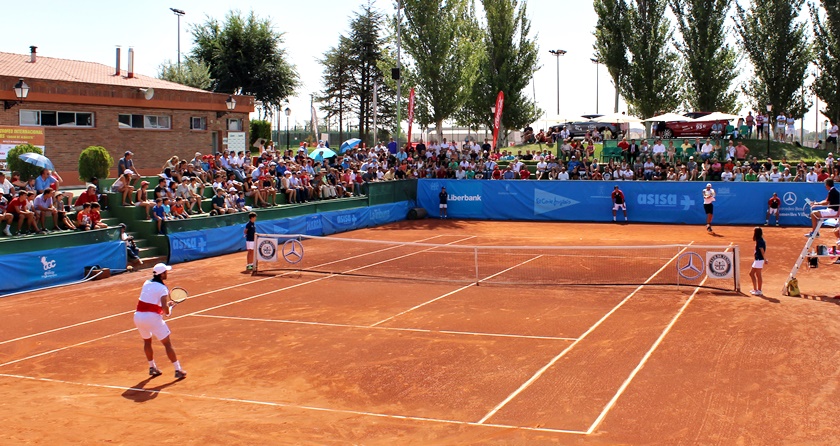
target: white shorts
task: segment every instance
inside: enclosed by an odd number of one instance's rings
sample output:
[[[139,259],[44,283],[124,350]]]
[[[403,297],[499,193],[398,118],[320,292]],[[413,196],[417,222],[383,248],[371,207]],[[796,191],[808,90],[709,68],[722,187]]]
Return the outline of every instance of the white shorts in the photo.
[[[614,204],[613,209],[615,211],[620,209],[621,210],[626,210],[626,204],[624,203],[620,204]]]
[[[246,241],[246,250],[254,250],[255,244],[255,242],[253,241]]]
[[[134,317],[134,322],[143,339],[149,339],[153,336],[159,340],[165,339],[172,333],[164,321],[163,316],[157,313],[149,312],[135,312]]]
[[[833,218],[838,216],[838,213],[832,209],[820,209],[815,211],[813,211],[819,213],[820,217],[823,218]]]
[[[762,269],[765,262],[764,260],[754,260],[754,261],[752,264],[752,268],[758,269]]]
[[[779,209],[777,208],[768,208],[768,214],[771,215],[778,215]]]
[[[442,209],[447,209],[447,204],[440,204],[439,208]]]

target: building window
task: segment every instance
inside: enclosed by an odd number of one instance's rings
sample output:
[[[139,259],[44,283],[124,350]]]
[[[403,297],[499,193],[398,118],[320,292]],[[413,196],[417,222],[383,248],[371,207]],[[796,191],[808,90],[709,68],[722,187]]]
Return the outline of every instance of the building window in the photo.
[[[119,128],[153,129],[171,129],[171,120],[169,116],[139,115],[120,114],[118,118]]]
[[[227,119],[227,130],[230,131],[242,131],[242,120],[240,119]]]
[[[191,125],[190,128],[192,130],[207,130],[207,125],[206,118],[204,117],[192,117],[190,121]]]
[[[51,126],[74,127],[94,127],[94,122],[93,113],[83,112],[49,111],[27,110],[20,110],[20,126]]]

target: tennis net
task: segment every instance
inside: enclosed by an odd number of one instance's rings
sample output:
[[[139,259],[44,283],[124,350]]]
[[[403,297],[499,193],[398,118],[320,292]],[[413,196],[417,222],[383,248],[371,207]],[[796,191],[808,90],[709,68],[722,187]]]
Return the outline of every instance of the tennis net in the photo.
[[[291,273],[310,273],[414,281],[536,286],[567,285],[658,285],[695,286],[724,290],[739,291],[739,248],[733,245],[560,246],[492,246],[459,244],[469,238],[446,244],[422,243],[298,235],[256,234],[254,274]]]

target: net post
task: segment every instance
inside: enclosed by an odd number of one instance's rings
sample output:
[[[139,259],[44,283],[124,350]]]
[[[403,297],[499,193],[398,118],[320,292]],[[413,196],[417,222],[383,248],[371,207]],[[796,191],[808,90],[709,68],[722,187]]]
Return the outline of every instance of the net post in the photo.
[[[733,249],[734,257],[734,282],[735,280],[734,287],[736,292],[740,292],[740,250],[738,245],[735,245]]]
[[[256,250],[258,245],[259,247],[259,241],[262,234],[256,233],[255,236],[254,247],[253,266],[251,272],[252,276],[256,274],[259,270],[259,255],[258,257]]]
[[[475,282],[476,286],[479,286],[480,279],[479,278],[479,273],[478,252],[478,248],[476,245],[473,250],[474,250],[474,255],[475,277]]]

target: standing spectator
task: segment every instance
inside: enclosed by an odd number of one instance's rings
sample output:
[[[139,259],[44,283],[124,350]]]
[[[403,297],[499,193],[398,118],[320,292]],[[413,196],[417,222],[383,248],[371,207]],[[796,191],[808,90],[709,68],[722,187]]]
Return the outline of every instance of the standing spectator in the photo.
[[[766,244],[762,236],[762,229],[759,227],[755,227],[754,230],[753,240],[756,244],[755,246],[754,261],[751,268],[750,275],[754,289],[750,291],[752,295],[761,296],[763,295],[761,288],[762,288],[762,268],[767,262],[765,256],[766,248]]]
[[[764,115],[760,112],[759,112],[755,119],[756,125],[757,138],[762,140],[763,134],[765,121],[766,119]]]
[[[828,136],[826,142],[825,149],[830,150],[837,150],[837,139],[839,130],[837,125],[832,119],[831,126],[828,131]]]
[[[708,233],[714,233],[711,225],[713,218],[715,197],[716,193],[712,187],[711,183],[707,183],[706,187],[703,190],[703,194],[704,210],[706,214],[706,228]]]
[[[130,151],[126,151],[123,158],[118,161],[118,175],[123,176],[129,170],[129,176],[127,184],[131,184],[140,178],[140,176],[137,172],[133,159],[133,153]]]
[[[791,115],[786,118],[786,125],[785,134],[786,138],[789,143],[793,144],[794,140],[795,130],[795,118]]]
[[[617,210],[621,209],[624,215],[625,221],[628,221],[628,217],[627,215],[625,195],[620,189],[618,185],[614,185],[614,190],[611,195],[613,206],[612,212],[613,214],[613,220],[615,223],[616,219]]]
[[[776,118],[775,134],[774,139],[777,142],[785,142],[785,131],[786,117],[784,112],[782,111]]]
[[[766,216],[765,225],[766,227],[769,223],[770,216],[775,216],[775,225],[779,227],[779,210],[781,202],[775,191],[772,196],[768,201],[768,208]]]
[[[755,119],[753,115],[752,116],[752,111],[749,111],[747,117],[746,115],[745,121],[747,128],[747,138],[752,138],[752,135],[753,127],[755,123]]]
[[[256,228],[255,223],[258,215],[254,212],[250,212],[248,216],[249,220],[244,229],[244,234],[246,242],[247,257],[246,258],[246,270],[253,270]]]

